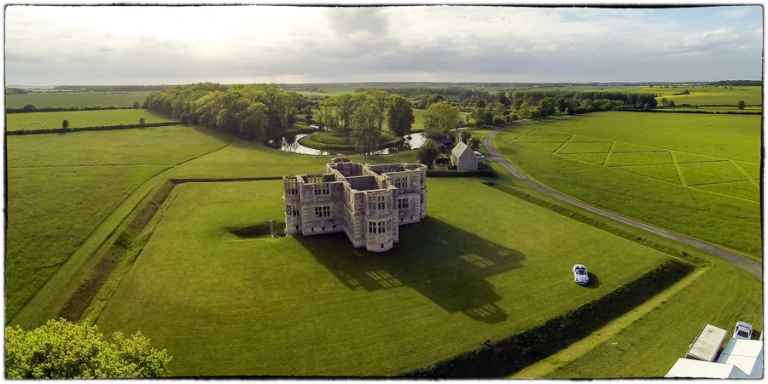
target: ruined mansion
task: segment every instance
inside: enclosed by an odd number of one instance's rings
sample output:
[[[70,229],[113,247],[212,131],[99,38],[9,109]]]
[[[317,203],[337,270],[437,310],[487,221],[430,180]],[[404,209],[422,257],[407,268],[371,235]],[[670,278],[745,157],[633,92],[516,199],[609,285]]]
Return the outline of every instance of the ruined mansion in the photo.
[[[374,165],[354,163],[345,158],[334,158],[326,166],[326,173],[290,176],[283,177],[286,227],[286,234],[312,235],[344,232],[356,248],[365,247],[368,251],[381,252],[391,249],[394,243],[399,241],[399,225],[418,222],[426,215],[426,166],[421,164],[394,164]]]

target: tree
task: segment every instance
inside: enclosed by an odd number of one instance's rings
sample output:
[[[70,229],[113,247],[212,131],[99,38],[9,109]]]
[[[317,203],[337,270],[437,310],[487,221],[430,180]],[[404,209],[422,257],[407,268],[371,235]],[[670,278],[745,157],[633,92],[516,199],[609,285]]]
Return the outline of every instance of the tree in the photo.
[[[427,134],[431,135],[448,133],[448,131],[457,127],[460,119],[460,113],[457,108],[444,101],[441,101],[430,106],[424,113],[424,126]]]
[[[28,104],[23,107],[22,108],[23,111],[28,112],[33,112],[38,110],[38,108],[33,104]]]
[[[119,331],[113,335],[114,343],[106,342],[96,326],[74,324],[62,319],[57,321],[51,320],[41,327],[30,331],[25,331],[18,327],[7,326],[5,330],[5,361],[6,377],[10,379],[70,379],[93,378],[145,378],[165,376],[171,358],[165,350],[159,351],[150,347],[148,339],[139,333],[130,337],[125,337]]]
[[[442,95],[436,94],[434,94],[430,96],[428,100],[428,105],[430,105],[438,103],[441,101],[445,100],[445,99]]]
[[[539,102],[538,106],[542,117],[546,117],[554,114],[556,110],[556,102],[554,98],[550,97],[546,97]]]
[[[180,123],[184,125],[188,124],[191,122],[191,118],[190,114],[186,113],[182,113],[180,117]]]
[[[481,142],[479,138],[475,137],[471,137],[473,138],[470,138],[470,143],[471,149],[476,150],[479,148]]]
[[[391,132],[398,136],[402,136],[409,132],[415,120],[412,109],[411,103],[403,97],[399,95],[390,95],[387,113],[388,127]]]
[[[241,135],[249,139],[254,138],[264,138],[266,133],[269,120],[267,113],[268,109],[265,104],[259,102],[255,102],[246,109],[241,116],[238,116],[240,123],[239,131]]]
[[[478,99],[475,106],[477,107],[475,108],[485,108],[486,105],[486,101],[483,99]]]
[[[669,100],[669,102],[668,106],[671,107],[675,107],[675,103],[674,100]]]
[[[381,112],[383,112],[387,106],[389,101],[389,96],[386,91],[378,90],[369,90],[365,92],[364,91],[364,95],[374,100],[377,104]],[[380,115],[380,119],[378,122],[378,126],[379,130],[382,130],[383,124],[384,115],[383,113]]]
[[[139,109],[140,107],[140,105],[138,101],[134,101],[133,105],[133,109]]]
[[[518,110],[517,114],[520,119],[530,119],[531,115],[529,106],[527,102],[523,102],[518,108]]]
[[[423,145],[418,149],[417,156],[417,160],[421,163],[426,165],[430,168],[432,167],[434,162],[438,157],[440,152],[438,147],[434,140],[428,138]]]
[[[741,110],[745,109],[745,102],[743,100],[739,100],[737,103],[737,109]]]
[[[146,121],[144,117],[140,117],[139,122],[140,125],[145,125]]]
[[[341,126],[344,128],[350,128],[350,120],[352,115],[355,111],[357,102],[356,98],[351,94],[342,94],[332,98],[335,107],[335,111],[341,122]]]
[[[509,107],[512,103],[513,102],[509,99],[504,91],[498,91],[495,96],[496,101],[502,104],[505,108],[509,108]]]
[[[358,108],[351,117],[351,122],[352,132],[351,137],[356,151],[364,153],[372,152],[377,149],[379,140],[381,136],[381,130],[378,129],[378,123],[383,114],[376,101],[372,99],[368,99],[363,105]]]
[[[69,121],[65,119],[62,121],[62,125],[63,129],[68,129],[69,125]]]

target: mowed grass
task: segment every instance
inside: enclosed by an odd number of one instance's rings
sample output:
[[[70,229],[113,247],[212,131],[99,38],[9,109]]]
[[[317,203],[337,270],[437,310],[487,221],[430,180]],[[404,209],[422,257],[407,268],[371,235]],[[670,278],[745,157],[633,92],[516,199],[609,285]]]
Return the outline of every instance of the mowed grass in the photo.
[[[49,112],[23,113],[6,114],[6,131],[50,129],[61,128],[63,120],[69,120],[69,128],[75,128],[84,127],[138,124],[141,117],[144,117],[146,123],[156,123],[174,121],[166,117],[157,114],[151,111],[139,109],[119,109],[115,110],[79,111]]]
[[[724,194],[726,195],[739,197],[757,202],[760,202],[759,187],[753,183],[748,181],[743,181],[739,182],[734,182],[714,184],[700,185],[697,188],[712,192]]]
[[[722,189],[716,194],[703,189],[687,187],[675,180],[672,162],[653,167],[639,162],[641,167],[622,166],[619,170],[562,156],[546,154],[525,144],[509,141],[519,133],[540,124],[541,128],[574,133],[605,139],[626,140],[635,139],[642,143],[654,142],[666,148],[674,147],[689,153],[699,149],[706,155],[721,155],[750,159],[760,158],[759,120],[752,121],[754,127],[743,126],[745,116],[726,116],[732,120],[731,128],[725,128],[727,121],[720,116],[710,116],[714,120],[709,124],[695,116],[688,117],[698,124],[688,124],[676,117],[667,123],[657,119],[658,115],[630,113],[601,113],[571,119],[523,125],[501,133],[494,138],[494,144],[503,156],[536,180],[567,195],[630,217],[738,251],[757,259],[761,257],[760,205],[754,202],[757,195],[744,201],[743,190],[735,191],[732,197],[722,195]],[[708,178],[711,183],[730,179],[747,180],[746,175],[739,179],[738,174],[719,170],[715,173],[692,173],[693,178],[689,181],[690,165],[695,172],[700,167],[719,163],[679,163],[685,182],[691,184]],[[606,161],[607,165],[619,165],[610,161],[615,156],[662,156],[666,162],[670,153],[660,152],[617,153],[613,151]],[[713,132],[703,131],[699,137],[700,127],[719,124],[724,130],[719,145]],[[641,126],[658,133],[659,137],[623,127],[621,121],[636,129]],[[760,164],[733,162],[733,164],[753,164],[752,174]],[[657,124],[666,124],[667,133]]]
[[[184,126],[169,126],[165,127],[99,132],[77,132],[57,134],[10,136],[6,138],[8,167],[45,167],[71,165],[142,165],[177,164],[196,156],[226,146],[228,139],[223,135],[205,128]]]
[[[170,167],[225,146],[227,142],[215,133],[199,128],[174,126],[153,129],[21,136],[6,136],[8,184],[8,226],[6,247],[6,321],[10,320],[19,309],[108,215],[136,188],[154,175]]]
[[[111,106],[124,107],[132,106],[137,100],[141,105],[149,92],[108,93],[100,92],[57,92],[49,91],[44,93],[39,92],[23,94],[18,94],[6,95],[6,108],[21,108],[29,104],[33,104],[39,108],[48,107],[70,108],[75,107]]]
[[[736,321],[745,321],[753,325],[756,330],[763,331],[763,287],[756,278],[740,268],[723,260],[714,260],[714,268],[709,268],[705,273],[682,291],[678,293],[618,334],[577,359],[548,374],[544,378],[628,378],[663,377],[677,360],[685,355],[690,345],[704,326],[708,323],[727,330],[730,338]]]
[[[455,354],[482,347],[479,343],[515,334],[601,296],[668,259],[664,255],[567,218],[485,186],[475,179],[429,179],[428,216],[422,223],[401,227],[400,240],[394,250],[380,255],[354,249],[343,235],[240,239],[224,229],[283,219],[281,181],[180,184],[155,233],[96,322],[102,331],[141,332],[175,357],[170,366],[171,375],[257,375],[384,376],[400,374]],[[594,284],[587,288],[572,284],[571,266],[578,262],[586,264],[595,275]],[[317,170],[296,168],[296,174]],[[456,196],[463,196],[461,204],[456,204]]]
[[[25,168],[8,168],[8,225],[6,234],[5,293],[6,323],[26,303],[90,233],[129,193],[145,181],[169,166],[156,166],[80,167]]]
[[[741,171],[732,163],[728,161],[722,161],[718,162],[688,163],[679,165],[683,172],[687,185],[693,185],[723,183],[748,180],[748,176]]]
[[[642,165],[665,164],[672,164],[673,162],[671,155],[668,151],[661,151],[659,152],[639,152],[617,153],[611,153],[606,160],[606,166],[612,167],[613,166],[633,166]]]
[[[588,153],[607,153],[611,147],[612,142],[608,141],[596,142],[574,142],[571,140],[561,147],[556,153],[563,154]]]
[[[549,131],[549,136],[555,133],[580,135],[605,140],[612,140],[640,146],[653,147],[657,149],[671,149],[696,154],[755,163],[760,163],[761,127],[761,116],[743,115],[716,115],[610,112],[602,112],[579,116],[575,118],[538,122],[534,124],[524,125],[526,130],[535,127]]]

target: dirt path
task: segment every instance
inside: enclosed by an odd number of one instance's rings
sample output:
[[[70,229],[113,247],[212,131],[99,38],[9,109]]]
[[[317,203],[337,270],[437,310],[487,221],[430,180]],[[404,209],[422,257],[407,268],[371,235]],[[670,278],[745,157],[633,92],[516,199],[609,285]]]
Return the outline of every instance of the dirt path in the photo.
[[[671,287],[595,332],[553,355],[514,374],[510,378],[541,378],[562,366],[569,364],[590,351],[606,342],[668,300],[676,294],[684,289],[710,269],[711,268],[700,268]]]
[[[493,131],[485,137],[484,144],[489,153],[489,159],[498,162],[513,175],[525,183],[542,192],[558,199],[600,215],[623,223],[682,243],[703,251],[707,252],[738,265],[762,281],[763,275],[761,264],[744,256],[684,235],[652,226],[585,203],[561,194],[538,183],[528,178],[513,167],[499,154],[492,145],[492,140],[495,135],[504,128]]]

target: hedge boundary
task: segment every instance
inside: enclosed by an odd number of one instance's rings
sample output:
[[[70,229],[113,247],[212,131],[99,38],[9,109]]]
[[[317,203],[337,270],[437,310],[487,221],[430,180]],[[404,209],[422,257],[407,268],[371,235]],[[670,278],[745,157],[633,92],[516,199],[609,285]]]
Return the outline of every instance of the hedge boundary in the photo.
[[[493,182],[484,182],[483,184],[503,192],[519,198],[580,222],[639,244],[653,249],[697,266],[703,266],[707,264],[706,260],[677,249],[666,246],[645,238],[620,229],[602,221],[595,220],[572,210],[566,207],[549,202],[512,187],[497,184]]]
[[[492,169],[487,170],[469,171],[454,171],[432,170],[426,170],[426,176],[432,178],[458,178],[475,177],[494,178],[498,177],[497,173]]]
[[[159,127],[176,125],[180,125],[180,122],[176,121],[170,121],[172,122],[167,122],[140,124],[129,124],[127,125],[123,124],[112,126],[96,126],[90,127],[68,128],[43,129],[37,130],[20,130],[6,131],[5,136],[18,135],[54,134],[61,133],[79,132],[90,131],[106,131],[130,129]]]
[[[110,110],[127,109],[138,109],[131,106],[110,106],[106,107],[94,106],[89,107],[43,107],[32,110],[23,108],[6,108],[6,114],[25,113],[48,112],[78,111]]]
[[[520,370],[555,353],[599,329],[609,322],[639,305],[676,283],[695,269],[694,265],[670,259],[656,268],[599,298],[557,317],[551,319],[539,326],[506,338],[493,342],[492,346],[466,352],[402,375],[409,378],[495,378],[507,376]]]

